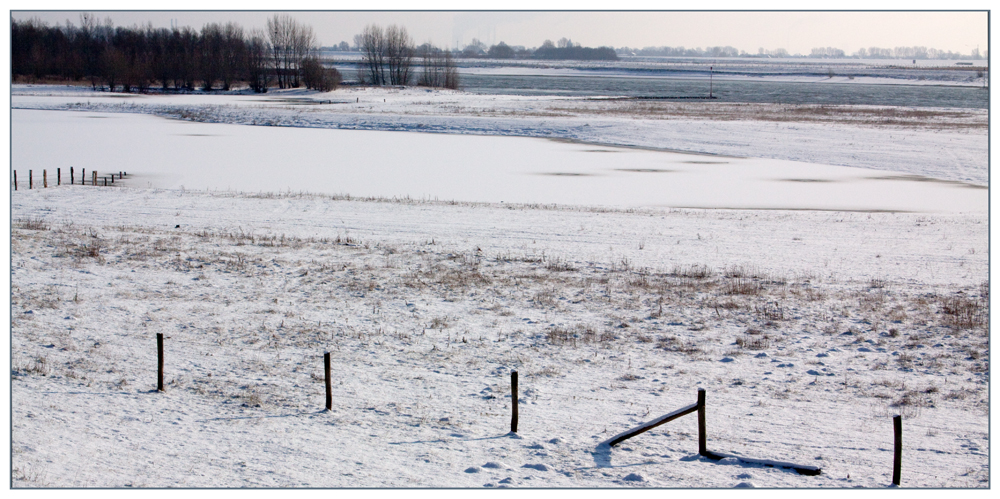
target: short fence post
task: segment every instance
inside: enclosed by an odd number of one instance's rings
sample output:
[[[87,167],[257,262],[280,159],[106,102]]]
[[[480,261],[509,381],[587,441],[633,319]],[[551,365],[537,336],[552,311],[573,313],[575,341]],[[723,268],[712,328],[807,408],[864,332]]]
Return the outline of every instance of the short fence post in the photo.
[[[157,333],[156,336],[157,340],[158,362],[158,374],[157,391],[162,392],[164,391],[163,375],[164,367],[163,337],[163,333]]]
[[[107,178],[108,177],[104,177],[104,186],[107,186],[108,185]]]
[[[331,370],[331,358],[329,352],[324,352],[324,359],[325,382],[326,392],[326,411],[332,411],[332,393]]]
[[[33,189],[33,171],[29,169],[29,190],[32,189]]]
[[[70,169],[70,185],[73,185],[74,183],[74,167],[71,166]]]
[[[902,442],[902,420],[901,415],[893,416],[894,434],[894,452],[893,475],[892,481],[895,486],[900,486],[901,474]]]
[[[92,172],[92,185],[95,186],[97,185],[97,174],[96,170]]]
[[[699,435],[698,439],[699,443],[699,455],[706,456],[708,455],[707,447],[706,428],[706,404],[705,406],[706,393],[705,389],[699,387],[698,392],[697,408],[698,406],[698,427]]]
[[[13,173],[14,177],[14,190],[17,191],[17,176],[16,169]]]
[[[58,168],[57,166],[57,186],[61,186],[61,168]]]
[[[86,177],[85,172],[86,172],[85,168],[82,169],[81,178],[81,184],[79,185],[85,185],[85,179]]]
[[[43,188],[47,188],[47,170],[45,169],[43,169]]]
[[[514,370],[511,374],[512,411],[511,426],[511,433],[517,433],[518,419],[518,373]]]

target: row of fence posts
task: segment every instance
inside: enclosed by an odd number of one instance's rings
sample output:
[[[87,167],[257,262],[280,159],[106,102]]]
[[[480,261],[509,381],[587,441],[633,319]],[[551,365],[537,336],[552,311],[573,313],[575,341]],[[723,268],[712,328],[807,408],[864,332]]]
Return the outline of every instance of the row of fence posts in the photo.
[[[609,447],[685,415],[696,412],[698,416],[698,437],[699,455],[715,460],[723,459],[725,456],[714,453],[707,449],[706,410],[706,390],[699,387],[695,404],[678,410],[622,434],[607,442]],[[902,417],[896,414],[893,418],[894,434],[893,486],[900,486],[901,476],[902,444]],[[511,404],[512,414],[510,426],[511,433],[517,433],[518,425],[518,371],[511,371]],[[324,352],[325,394],[326,410],[331,412],[333,406],[331,368],[331,352]],[[162,333],[156,334],[158,372],[157,379],[157,392],[164,392],[164,337]],[[794,467],[799,474],[817,475],[821,472],[818,467]]]
[[[100,178],[103,180],[103,186],[109,186],[109,180],[112,186],[117,176],[117,180],[122,180],[127,174],[127,172],[121,171]],[[92,170],[92,174],[91,185],[95,186],[99,186],[97,170]],[[47,170],[43,169],[42,184],[43,188],[48,188]],[[80,181],[80,185],[86,185],[86,169],[81,169]],[[34,188],[33,177],[33,171],[29,169],[29,180],[28,185],[30,190]],[[70,185],[75,185],[75,180],[74,167],[70,167]],[[13,170],[13,175],[14,191],[18,190],[17,171]],[[57,172],[56,177],[57,181],[57,185],[61,185],[61,168],[57,168]]]

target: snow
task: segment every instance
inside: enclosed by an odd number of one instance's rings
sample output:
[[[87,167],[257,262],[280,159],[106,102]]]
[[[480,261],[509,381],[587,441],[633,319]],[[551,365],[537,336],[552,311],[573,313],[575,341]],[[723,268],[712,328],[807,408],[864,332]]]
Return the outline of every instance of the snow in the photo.
[[[371,111],[310,111],[245,95],[133,97],[116,106],[107,95],[33,87],[12,97],[12,170],[22,171],[74,167],[130,173],[113,188],[63,185],[11,191],[11,434],[13,487],[889,487],[892,470],[892,414],[904,415],[903,487],[989,487],[988,215],[985,132],[945,127],[946,117],[930,117],[941,129],[844,123],[688,120],[715,128],[703,142],[715,156],[683,154],[690,134],[669,143],[635,116],[610,118],[589,144],[505,136],[522,126],[562,139],[589,117],[502,117],[503,109],[543,109],[573,100],[504,98],[489,116],[467,117],[463,113],[493,105],[480,95],[365,90],[284,96],[309,100],[370,99]],[[731,457],[717,462],[698,455],[696,419],[685,416],[609,448],[608,438],[695,402],[698,388],[707,390],[708,450]],[[880,169],[828,160],[860,154],[819,148],[795,160],[798,136],[825,141],[827,134],[852,134],[879,153],[866,158]],[[779,139],[737,155],[728,133],[738,129],[753,137],[770,127]],[[866,137],[881,131],[902,137],[936,159],[911,162],[901,148]],[[167,391],[156,393],[155,333],[165,334]],[[519,372],[519,432],[510,434],[510,371]],[[323,352],[333,356],[333,411],[324,410]],[[808,477],[773,464],[820,467],[823,474]],[[390,132],[437,122],[440,134]],[[323,130],[365,119],[370,130]],[[252,119],[313,128],[245,126]],[[405,110],[422,99],[433,101],[411,116]],[[956,156],[954,141],[974,151]]]
[[[251,192],[266,190],[467,201],[677,207],[950,212],[986,211],[988,190],[975,185],[872,170],[777,160],[697,155],[589,145],[528,138],[269,127],[192,123],[143,115],[15,110],[11,113],[17,125],[12,132],[12,165],[18,165],[23,183],[26,170],[40,171],[48,165],[74,165],[75,171],[127,172],[135,178],[128,185],[159,188],[220,189]],[[234,168],[218,168],[228,162]]]
[[[296,90],[258,95],[237,94],[127,95],[94,92],[87,88],[13,86],[12,108],[151,114],[188,121],[307,128],[429,132],[445,134],[494,135],[567,139],[584,143],[801,162],[899,172],[985,186],[988,181],[988,132],[986,110],[970,109],[889,108],[874,106],[795,106],[768,104],[701,103],[658,103],[558,97],[487,96],[444,90],[347,88],[320,94]]]

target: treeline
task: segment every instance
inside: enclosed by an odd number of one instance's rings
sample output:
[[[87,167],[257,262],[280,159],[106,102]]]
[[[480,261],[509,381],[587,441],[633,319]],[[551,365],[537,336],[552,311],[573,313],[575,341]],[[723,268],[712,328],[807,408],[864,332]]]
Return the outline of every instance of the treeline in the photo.
[[[323,91],[333,90],[342,79],[336,69],[323,67],[318,58],[318,46],[312,28],[286,15],[276,15],[268,20],[266,32],[260,29],[245,30],[236,23],[206,24],[200,32],[187,27],[179,28],[115,27],[109,18],[100,23],[92,14],[82,14],[79,26],[72,24],[49,26],[37,20],[11,21],[11,58],[12,78],[81,80],[90,82],[94,89],[128,92],[145,92],[156,87],[164,91],[229,90],[238,85],[246,85],[255,92],[266,92],[269,87],[294,88],[302,86]]]
[[[747,53],[733,47],[729,46],[708,47],[704,49],[700,48],[686,48],[682,46],[674,47],[661,46],[661,47],[632,48],[628,47],[617,48],[617,55],[648,56],[677,57],[738,57],[748,55]]]
[[[515,59],[572,60],[618,60],[618,56],[612,47],[602,47],[594,48],[584,47],[564,37],[554,44],[551,40],[545,40],[539,48],[526,48],[522,46],[509,46],[502,41],[487,48],[485,44],[475,39],[461,51],[460,56],[467,58]]]
[[[532,57],[537,59],[554,60],[618,60],[618,57],[614,49],[610,47],[601,47],[595,48],[583,47],[568,40],[561,46],[557,46],[547,39],[544,44],[533,52]]]
[[[370,23],[355,40],[362,54],[362,59],[357,72],[359,83],[375,85],[409,85],[416,81],[417,85],[457,89],[459,85],[458,74],[451,53],[426,43],[417,48],[405,27],[391,25],[386,28]],[[420,57],[422,70],[418,77],[413,70],[415,57]]]
[[[943,59],[947,60],[954,59],[970,59],[979,60],[988,57],[988,50],[986,55],[981,54],[978,48],[972,50],[970,54],[964,54],[919,46],[907,47],[883,48],[876,47],[862,48],[853,54],[853,57],[875,59]]]
[[[623,47],[616,49],[617,54],[623,56],[697,57],[754,57],[839,58],[882,59],[983,59],[987,55],[981,55],[977,47],[970,55],[918,46],[908,47],[882,48],[876,47],[862,48],[852,54],[848,54],[844,50],[833,47],[819,47],[811,49],[810,54],[790,54],[783,48],[768,50],[760,47],[756,53],[745,52],[730,46],[722,46],[702,48],[668,47],[656,47],[635,48]]]

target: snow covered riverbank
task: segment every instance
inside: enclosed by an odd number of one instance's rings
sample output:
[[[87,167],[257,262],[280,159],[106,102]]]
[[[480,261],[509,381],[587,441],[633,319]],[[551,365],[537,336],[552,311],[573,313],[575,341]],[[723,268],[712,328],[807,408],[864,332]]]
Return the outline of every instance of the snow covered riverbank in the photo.
[[[858,106],[802,106],[763,104],[651,102],[622,100],[545,97],[494,96],[415,88],[401,89],[346,88],[325,94],[301,91],[273,92],[263,95],[121,95],[70,87],[14,85],[12,109],[44,109],[149,114],[200,122],[296,127],[388,131],[410,131],[473,135],[498,135],[569,139],[581,142],[765,159],[773,159],[881,170],[984,185],[988,182],[987,111],[974,109],[941,109]]]
[[[504,98],[460,102],[462,94],[432,93],[357,90],[353,93],[204,96],[115,96],[76,91],[14,96],[12,170],[63,168],[130,172],[116,188],[65,185],[11,191],[11,465],[14,487],[887,487],[892,473],[892,414],[904,416],[903,487],[989,487],[988,220],[984,115],[936,112],[924,116],[891,111],[893,124],[815,122],[828,112],[814,107],[806,120],[783,124],[779,107],[718,108],[714,119],[683,118],[713,130],[704,140],[716,155],[747,148],[729,135],[740,127],[780,130],[772,144],[726,158],[522,138],[388,133],[393,122],[410,131],[435,122],[446,132],[504,135],[530,127],[537,136],[680,150],[698,142],[687,130],[675,141],[664,140],[674,118],[639,119],[640,113],[693,113],[692,108],[626,108],[580,100]],[[713,461],[699,456],[695,416],[684,417],[609,449],[600,444],[616,434],[693,403],[700,387],[708,392],[708,450],[748,458]],[[688,180],[674,195],[696,195],[710,206],[773,209],[700,209],[663,207],[642,192],[670,190],[671,179],[703,177],[730,190],[725,197]],[[788,164],[798,147],[795,131],[821,142],[827,133],[873,146],[877,154],[806,147],[814,162]],[[340,122],[368,123],[377,132],[236,126],[242,122],[334,128]],[[156,393],[156,332],[166,337],[167,391]],[[324,411],[323,352],[334,357],[333,411]],[[520,373],[518,434],[510,434],[510,372]],[[822,468],[818,477],[753,463],[754,458]],[[882,166],[879,172],[854,170],[827,159],[855,156]],[[883,132],[915,143],[916,160],[900,144],[876,142]],[[407,158],[429,158],[406,169],[387,170]],[[602,132],[581,132],[611,113]]]

